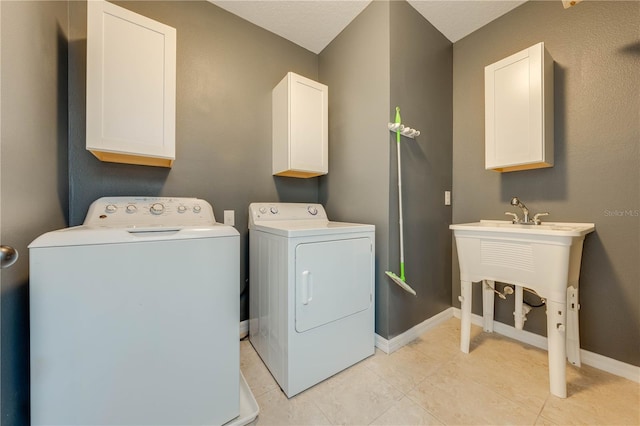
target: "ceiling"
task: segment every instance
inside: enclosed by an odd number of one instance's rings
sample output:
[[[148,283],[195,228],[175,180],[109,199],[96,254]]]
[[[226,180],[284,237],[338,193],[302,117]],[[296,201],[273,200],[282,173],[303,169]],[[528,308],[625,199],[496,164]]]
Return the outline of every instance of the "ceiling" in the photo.
[[[250,22],[293,42],[317,54],[321,52],[359,13],[367,7],[371,0],[208,0],[212,3]],[[455,42],[520,5],[528,0],[407,0],[410,4],[449,40]]]

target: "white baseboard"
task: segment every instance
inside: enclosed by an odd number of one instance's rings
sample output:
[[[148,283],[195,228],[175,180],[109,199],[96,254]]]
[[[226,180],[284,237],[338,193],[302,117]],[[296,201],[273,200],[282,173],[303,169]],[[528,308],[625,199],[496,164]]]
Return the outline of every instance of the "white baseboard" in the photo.
[[[635,382],[640,383],[640,367],[629,364],[598,354],[581,349],[580,354],[581,362],[587,365],[627,379]],[[526,343],[547,351],[547,338],[524,330],[519,330],[512,326],[506,325],[500,322],[494,321],[494,332],[519,341]],[[471,318],[472,323],[481,327],[483,326],[483,317],[472,313]],[[460,318],[460,308],[452,308],[453,314],[456,318]]]
[[[428,330],[433,328],[451,318],[454,317],[453,308],[449,308],[444,311],[428,319],[406,331],[400,335],[388,340],[376,334],[375,337],[375,346],[387,354],[393,353],[415,339]]]
[[[245,320],[240,322],[240,339],[242,339],[246,337],[248,335],[249,331],[249,321],[247,320]]]
[[[627,379],[635,382],[640,383],[640,367],[636,366],[612,359],[602,355],[584,350],[580,350],[582,364],[583,363],[593,367]]]

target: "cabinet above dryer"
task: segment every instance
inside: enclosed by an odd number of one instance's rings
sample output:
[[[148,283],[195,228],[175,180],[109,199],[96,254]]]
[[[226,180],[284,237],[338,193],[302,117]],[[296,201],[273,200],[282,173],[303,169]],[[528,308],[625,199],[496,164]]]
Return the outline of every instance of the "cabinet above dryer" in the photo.
[[[272,91],[272,155],[273,175],[301,178],[308,178],[328,174],[328,87],[324,85],[294,73],[290,71]]]

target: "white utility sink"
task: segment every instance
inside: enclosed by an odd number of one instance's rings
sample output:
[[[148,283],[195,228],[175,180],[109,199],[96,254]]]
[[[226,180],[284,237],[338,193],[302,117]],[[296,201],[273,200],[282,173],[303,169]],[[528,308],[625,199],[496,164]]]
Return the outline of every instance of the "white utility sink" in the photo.
[[[495,281],[516,285],[516,301],[515,324],[521,330],[524,320],[522,309],[522,287],[530,289],[546,300],[550,389],[552,394],[562,398],[566,398],[566,357],[573,365],[580,366],[580,357],[578,323],[578,283],[584,236],[595,230],[595,225],[590,223],[572,223],[514,224],[509,221],[483,220],[479,222],[451,225],[456,241],[460,268],[461,290],[461,351],[469,353],[471,310],[471,282],[483,282],[483,309],[484,331],[493,332],[493,317]]]
[[[562,236],[578,237],[583,236],[595,230],[595,225],[591,223],[573,223],[551,222],[546,222],[539,225],[527,224],[514,224],[510,221],[498,220],[482,220],[479,222],[451,225],[449,229],[460,230],[473,230],[477,231],[481,229],[484,232],[500,232],[520,234],[533,235]]]

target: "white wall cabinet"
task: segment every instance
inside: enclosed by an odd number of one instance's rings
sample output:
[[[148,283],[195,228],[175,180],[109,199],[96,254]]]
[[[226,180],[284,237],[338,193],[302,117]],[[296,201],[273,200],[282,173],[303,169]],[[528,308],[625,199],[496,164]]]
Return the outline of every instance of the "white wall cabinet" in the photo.
[[[553,84],[553,60],[541,42],[531,47],[485,67],[485,169],[504,172],[540,168],[553,166],[554,125],[553,120],[554,115],[553,100],[554,93]]]
[[[279,84],[272,90],[272,155],[273,175],[303,178],[307,178],[328,174],[328,90],[327,86],[291,72],[289,72]]]
[[[171,167],[175,158],[176,29],[104,1],[87,1],[87,87],[86,148],[102,161],[158,166]]]

